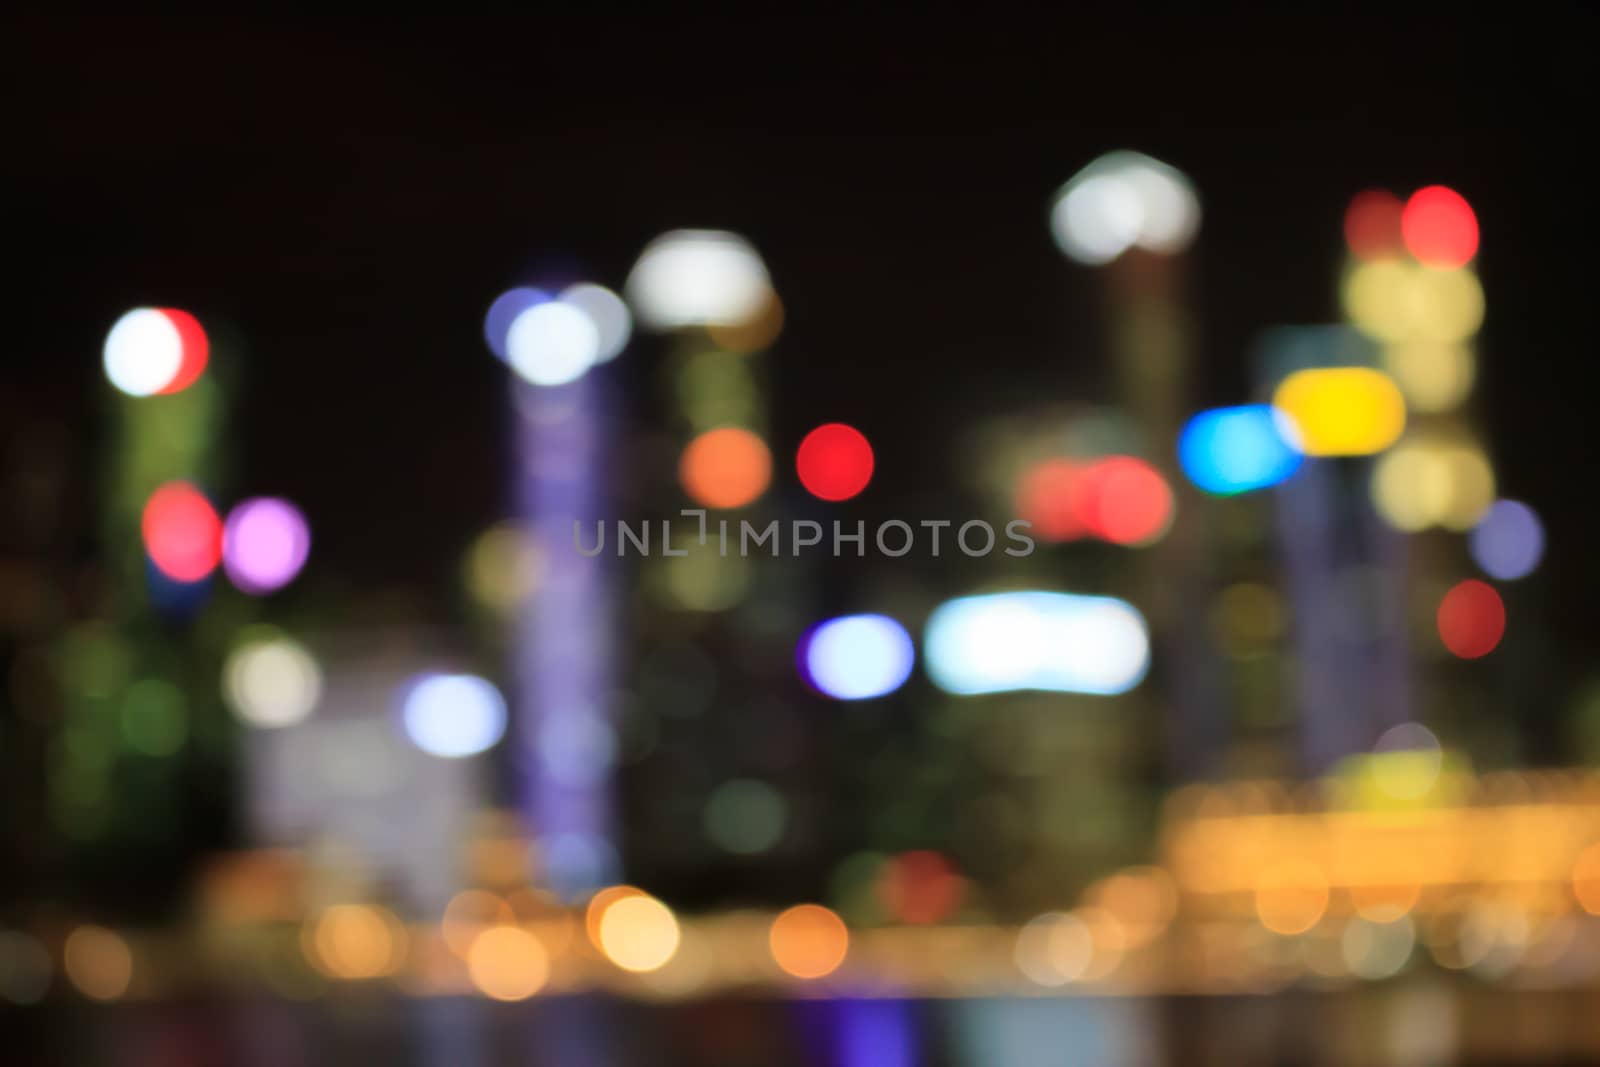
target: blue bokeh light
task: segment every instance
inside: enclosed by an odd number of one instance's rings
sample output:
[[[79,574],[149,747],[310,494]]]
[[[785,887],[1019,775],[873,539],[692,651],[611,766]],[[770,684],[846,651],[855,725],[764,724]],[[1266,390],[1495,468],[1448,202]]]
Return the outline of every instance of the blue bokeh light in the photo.
[[[1191,481],[1202,490],[1216,495],[1233,495],[1276,485],[1293,475],[1304,459],[1296,446],[1294,430],[1288,419],[1268,404],[1211,409],[1194,415],[1181,431],[1178,447],[1180,464]]]

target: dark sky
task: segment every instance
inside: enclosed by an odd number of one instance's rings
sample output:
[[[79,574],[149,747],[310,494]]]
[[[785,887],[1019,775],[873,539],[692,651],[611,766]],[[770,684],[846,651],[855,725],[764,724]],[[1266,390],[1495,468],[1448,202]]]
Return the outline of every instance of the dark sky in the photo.
[[[1206,213],[1192,268],[1200,335],[1198,406],[1244,399],[1247,345],[1263,325],[1334,319],[1341,208],[1357,189],[1449,183],[1478,207],[1488,308],[1476,402],[1507,493],[1533,501],[1551,520],[1552,616],[1574,657],[1594,632],[1597,514],[1587,459],[1593,396],[1592,205],[1593,21],[1569,11],[1518,27],[1474,25],[1460,6],[1451,17],[1404,23],[1373,15],[1318,21],[1133,16],[1118,24],[1074,18],[1024,24],[982,9],[930,26],[911,16],[756,22],[544,16],[517,22],[360,21],[251,24],[203,20],[12,23],[3,34],[12,323],[4,356],[6,420],[48,418],[69,430],[87,480],[104,407],[99,342],[118,313],[135,304],[173,304],[240,331],[250,356],[230,427],[237,487],[294,496],[319,520],[318,564],[366,585],[447,574],[469,534],[503,511],[502,369],[484,352],[478,325],[488,300],[516,282],[583,275],[616,287],[652,235],[675,226],[722,226],[747,234],[763,252],[789,308],[789,326],[772,360],[776,451],[782,456],[816,420],[844,418],[874,437],[886,477],[932,487],[946,476],[948,430],[978,411],[1025,402],[1042,388],[1091,400],[1104,363],[1093,277],[1055,252],[1044,223],[1052,190],[1098,152],[1135,147],[1180,166],[1197,182]],[[633,355],[638,389],[653,381],[647,345]]]

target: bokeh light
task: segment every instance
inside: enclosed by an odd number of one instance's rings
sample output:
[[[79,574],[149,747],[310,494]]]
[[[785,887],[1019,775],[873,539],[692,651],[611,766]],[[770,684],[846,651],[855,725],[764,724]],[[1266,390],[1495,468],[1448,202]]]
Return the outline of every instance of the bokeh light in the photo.
[[[68,935],[63,946],[62,969],[72,985],[88,998],[99,1001],[113,1001],[127,993],[133,976],[134,958],[127,941],[115,931],[96,925],[76,926]]]
[[[1526,504],[1511,499],[1502,499],[1495,502],[1472,529],[1469,538],[1469,547],[1474,560],[1485,573],[1498,580],[1507,581],[1522,578],[1534,571],[1542,558],[1545,544],[1543,526],[1535,512]]]
[[[500,740],[506,729],[506,704],[498,689],[486,679],[470,674],[430,674],[413,681],[406,692],[402,709],[402,719],[406,736],[420,749],[428,754],[445,758],[462,758],[482,753]]]
[[[1372,473],[1371,491],[1374,507],[1385,520],[1400,530],[1417,531],[1434,525],[1465,532],[1479,522],[1494,500],[1495,482],[1493,472],[1481,450],[1471,443],[1423,437],[1404,441],[1379,458]]]
[[[967,883],[947,857],[935,851],[923,849],[905,852],[888,859],[879,870],[875,890],[886,911],[899,922],[916,925],[934,924],[950,918],[960,906],[966,895]]]
[[[1292,420],[1303,453],[1314,456],[1339,456],[1366,455],[1381,451],[1396,442],[1406,425],[1405,400],[1392,380],[1377,370],[1355,367],[1306,369],[1290,375],[1276,388],[1272,404]]]
[[[1493,587],[1480,580],[1468,579],[1452,587],[1442,598],[1437,613],[1438,632],[1442,642],[1451,653],[1463,659],[1475,659],[1486,655],[1497,647],[1504,633],[1506,617],[1503,601]]]
[[[528,602],[538,588],[546,573],[548,565],[546,555],[534,533],[522,524],[506,520],[483,532],[472,544],[465,559],[465,577],[467,588],[474,601],[497,614],[509,615]]]
[[[699,325],[744,323],[763,313],[771,286],[766,268],[756,250],[743,238],[729,232],[710,230],[675,230],[657,237],[643,250],[627,280],[624,293],[641,321],[652,329],[663,330]]]
[[[292,639],[266,628],[247,635],[225,660],[223,675],[223,693],[229,705],[241,720],[255,727],[276,728],[292,725],[308,717],[320,701],[323,687],[322,673],[315,660],[304,647]]]
[[[509,923],[515,918],[509,903],[497,894],[481,889],[465,889],[453,896],[447,904],[441,917],[440,932],[447,949],[465,960],[477,936],[489,928]]]
[[[303,515],[293,504],[280,498],[260,497],[241,502],[230,511],[223,531],[222,554],[224,569],[232,583],[243,592],[260,595],[282,588],[296,577],[306,562],[310,548],[309,528]]]
[[[199,378],[209,361],[209,341],[198,321],[190,313],[172,308],[138,308],[124,314],[109,331],[103,348],[103,363],[108,379],[120,392],[137,397],[176,393],[186,388]]]
[[[773,959],[781,970],[794,977],[808,980],[822,978],[836,971],[846,958],[849,946],[849,932],[843,920],[828,908],[814,904],[801,904],[786,909],[775,918],[769,930],[768,940]]]
[[[158,488],[150,497],[143,510],[141,526],[146,553],[153,564],[166,576],[181,582],[196,582],[208,576],[216,567],[222,556],[222,523],[211,503],[204,494],[187,482],[170,482]]]
[[[511,326],[522,313],[551,299],[548,293],[532,287],[517,287],[500,294],[491,304],[484,319],[484,338],[490,350],[503,361],[509,361],[507,342]]]
[[[1014,950],[1014,959],[1019,972],[1036,984],[1048,987],[1058,986],[1084,978],[1090,967],[1094,951],[1093,935],[1089,927],[1080,917],[1069,913],[1051,912],[1032,918],[1019,930]]]
[[[1255,894],[1255,907],[1258,921],[1269,930],[1280,935],[1296,935],[1308,931],[1320,921],[1327,910],[1330,894],[1328,880],[1324,872],[1311,863],[1303,861],[1287,861],[1269,866],[1262,872]]]
[[[727,509],[742,507],[754,501],[766,491],[771,479],[771,455],[764,441],[752,431],[735,427],[721,427],[701,434],[693,439],[682,454],[679,466],[679,479],[686,493],[698,503],[710,508]]]
[[[407,949],[405,932],[398,919],[386,909],[366,904],[338,904],[323,910],[313,925],[310,941],[312,961],[332,977],[347,980],[367,980],[391,974],[399,969]]]
[[[1178,442],[1179,461],[1186,475],[1200,490],[1219,495],[1232,495],[1273,486],[1286,480],[1299,469],[1302,459],[1294,426],[1282,413],[1268,405],[1259,404],[1214,409],[1198,413],[1185,424]]]
[[[853,427],[842,423],[830,423],[816,427],[803,438],[796,453],[796,468],[801,483],[813,495],[825,501],[844,501],[859,494],[869,484],[874,468],[873,451],[866,437]]]
[[[1082,170],[1058,192],[1051,208],[1051,234],[1067,257],[1094,266],[1110,262],[1133,246],[1164,254],[1180,253],[1191,243],[1200,223],[1200,206],[1192,185],[1179,170],[1138,152],[1120,151],[1101,156]]]
[[[1418,261],[1431,268],[1453,269],[1465,266],[1478,251],[1479,231],[1476,216],[1468,202],[1458,193],[1441,184],[1417,190],[1406,202],[1402,218],[1402,230],[1406,247]]]
[[[583,282],[568,287],[559,293],[559,301],[584,313],[595,327],[598,343],[594,361],[598,363],[614,360],[627,345],[632,333],[632,318],[625,302],[615,293],[601,285]]]
[[[646,973],[662,968],[672,957],[679,946],[680,932],[677,921],[670,909],[659,900],[641,893],[618,898],[605,908],[598,920],[598,943],[607,958],[620,969],[637,973]]]
[[[1015,502],[1018,515],[1031,524],[1031,534],[1043,540],[1053,542],[1069,541],[1085,535],[1080,496],[1083,484],[1084,467],[1070,460],[1059,458],[1051,458],[1036,463],[1025,472],[1020,480]]]
[[[1404,205],[1398,196],[1386,190],[1374,189],[1361,192],[1353,197],[1345,213],[1343,226],[1346,243],[1352,255],[1364,261],[1390,258],[1400,255],[1404,250],[1402,231],[1402,216]]]
[[[1096,461],[1085,470],[1079,491],[1080,513],[1085,529],[1101,539],[1118,545],[1133,546],[1150,544],[1165,534],[1174,519],[1174,497],[1165,477],[1151,465],[1135,457],[1111,456]]]
[[[474,938],[466,958],[469,976],[475,988],[492,999],[505,1002],[524,1000],[536,994],[547,982],[550,969],[548,952],[537,936],[522,927],[511,925],[497,925],[481,932]]]
[[[734,779],[723,783],[711,792],[704,807],[703,824],[707,837],[722,850],[738,855],[755,855],[771,850],[782,838],[788,825],[788,807],[780,793],[768,783],[753,779]]]
[[[49,952],[37,938],[25,932],[0,929],[0,1000],[19,1005],[32,1005],[43,999],[50,986],[52,975],[52,962]]]
[[[1460,406],[1470,392],[1476,378],[1475,359],[1470,348],[1463,344],[1417,339],[1385,346],[1382,353],[1384,369],[1395,379],[1411,409],[1423,413],[1436,413],[1450,411]]]
[[[798,659],[805,677],[820,692],[839,700],[861,700],[882,696],[901,688],[912,671],[915,655],[912,639],[895,619],[880,614],[862,614],[831,619],[813,628],[800,642]]]
[[[601,335],[596,325],[583,310],[559,300],[549,300],[525,309],[510,323],[505,342],[508,362],[525,381],[538,386],[556,386],[569,383],[582,376],[598,359],[601,348]]]
[[[1116,598],[1032,591],[969,596],[945,602],[930,615],[924,635],[925,668],[931,680],[947,693],[972,694],[1032,689],[1109,695],[1127,691],[1142,681],[1149,662],[1149,640],[1144,618],[1128,603]]]

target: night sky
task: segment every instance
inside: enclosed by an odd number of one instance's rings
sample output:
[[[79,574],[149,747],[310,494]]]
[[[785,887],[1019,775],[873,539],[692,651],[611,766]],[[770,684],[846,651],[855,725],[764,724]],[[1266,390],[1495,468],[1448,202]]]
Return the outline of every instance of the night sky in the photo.
[[[1473,26],[1461,7],[1451,17],[1406,24],[1371,15],[1319,22],[1134,17],[1117,26],[1071,18],[1022,25],[981,9],[931,27],[909,16],[811,22],[542,17],[514,23],[382,21],[247,24],[206,20],[15,23],[5,30],[9,315],[0,434],[14,448],[25,427],[53,426],[80,489],[62,534],[92,548],[98,453],[108,429],[99,349],[107,327],[128,306],[165,303],[194,310],[219,339],[236,332],[248,353],[229,429],[233,486],[299,499],[318,525],[313,568],[363,591],[403,583],[446,590],[468,538],[506,510],[505,371],[483,349],[480,317],[492,296],[516,282],[588,277],[618,289],[642,245],[669,227],[722,227],[745,233],[764,254],[787,308],[788,326],[769,361],[775,454],[787,455],[810,424],[844,419],[874,438],[885,491],[937,497],[948,483],[959,426],[1039,399],[1110,400],[1097,279],[1058,254],[1044,225],[1052,191],[1099,152],[1135,147],[1183,168],[1197,184],[1206,213],[1191,264],[1199,347],[1194,407],[1245,399],[1249,343],[1265,325],[1334,321],[1343,204],[1360,188],[1451,184],[1478,208],[1487,310],[1474,403],[1505,493],[1531,501],[1546,516],[1552,543],[1540,580],[1572,679],[1582,677],[1596,625],[1599,518],[1590,471],[1594,341],[1589,262],[1597,234],[1584,143],[1592,135],[1594,22],[1574,11],[1520,28]],[[624,357],[629,388],[657,391],[660,345],[647,341]]]

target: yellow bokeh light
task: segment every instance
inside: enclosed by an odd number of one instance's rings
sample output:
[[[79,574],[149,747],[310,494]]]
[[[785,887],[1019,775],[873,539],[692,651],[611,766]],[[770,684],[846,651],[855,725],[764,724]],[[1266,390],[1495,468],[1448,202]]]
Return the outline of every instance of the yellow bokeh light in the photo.
[[[1263,872],[1256,888],[1255,901],[1256,913],[1261,924],[1274,933],[1289,935],[1304,933],[1317,924],[1326,912],[1329,898],[1328,880],[1322,871],[1308,862],[1291,861],[1270,868]]]
[[[610,961],[624,970],[641,973],[657,970],[670,960],[678,947],[680,935],[677,922],[671,910],[663,903],[650,896],[639,894],[621,897],[605,908],[598,921],[599,946]]]
[[[469,975],[474,986],[489,998],[502,1001],[524,1000],[536,994],[548,981],[550,967],[548,954],[544,946],[532,932],[518,926],[500,925],[483,930],[473,940],[466,957]]]
[[[1170,874],[1158,867],[1134,867],[1115,874],[1090,888],[1085,895],[1088,900],[1115,918],[1120,925],[1128,945],[1135,946],[1148,942],[1161,933],[1175,919],[1178,903],[1177,889]]]
[[[327,908],[316,922],[311,941],[315,953],[313,962],[319,964],[332,977],[351,980],[368,979],[394,973],[398,968],[405,952],[404,932],[397,918],[385,909],[361,904],[343,904]]]
[[[1495,477],[1487,459],[1478,447],[1469,443],[1421,439],[1404,443],[1379,459],[1372,474],[1371,495],[1375,508],[1384,519],[1399,530],[1415,532],[1435,525],[1462,532],[1474,526],[1494,501]]]
[[[1409,297],[1412,325],[1411,336],[1438,342],[1453,343],[1464,341],[1476,334],[1481,326],[1485,308],[1482,288],[1474,273],[1468,270],[1436,270],[1420,268],[1413,275]]]
[[[133,970],[133,954],[124,938],[114,931],[96,925],[84,925],[74,929],[66,939],[63,956],[63,969],[71,984],[89,998],[101,1001],[115,1000],[126,993],[131,982]]]
[[[1357,266],[1346,278],[1343,290],[1345,313],[1352,323],[1365,334],[1385,342],[1400,342],[1414,334],[1411,300],[1412,280],[1415,268],[1397,260],[1379,260]]]
[[[821,978],[835,971],[843,963],[849,947],[849,933],[842,919],[830,909],[814,904],[803,904],[789,908],[775,918],[769,932],[769,946],[775,961],[784,972],[798,978],[811,979]]]
[[[1418,339],[1450,343],[1462,342],[1476,334],[1482,323],[1485,308],[1482,288],[1475,274],[1468,269],[1436,270],[1396,260],[1382,260],[1358,265],[1345,279],[1342,295],[1346,314],[1359,331],[1388,345]]]
[[[1426,413],[1438,413],[1452,410],[1460,406],[1470,392],[1476,377],[1476,367],[1472,351],[1464,345],[1426,340],[1413,340],[1385,347],[1383,356],[1386,369],[1400,387],[1411,410]]]
[[[531,532],[516,523],[505,522],[493,526],[478,537],[469,550],[465,565],[465,574],[468,591],[477,603],[496,613],[510,614],[530,599],[541,582],[546,566],[545,555]]]
[[[1387,375],[1369,368],[1343,367],[1302,370],[1290,375],[1277,388],[1272,403],[1289,418],[1299,432],[1301,448],[1308,456],[1345,456],[1375,454],[1393,444],[1404,430],[1406,419],[1405,402],[1399,389]]]

